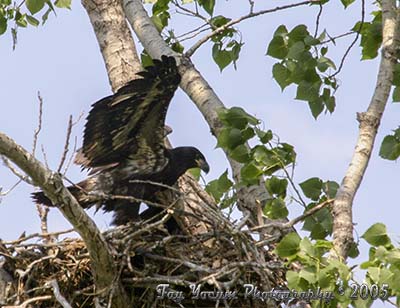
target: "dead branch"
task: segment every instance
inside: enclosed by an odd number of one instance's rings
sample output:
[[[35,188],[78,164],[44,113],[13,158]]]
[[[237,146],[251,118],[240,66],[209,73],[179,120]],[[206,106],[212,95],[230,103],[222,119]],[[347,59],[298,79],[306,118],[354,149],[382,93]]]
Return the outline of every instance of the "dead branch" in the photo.
[[[67,154],[69,150],[69,146],[73,123],[72,115],[70,115],[67,128],[66,140],[64,145],[64,149],[62,155],[59,165],[57,169],[57,172],[61,172],[61,170],[65,162]]]
[[[72,307],[65,298],[60,292],[59,286],[56,280],[54,279],[48,282],[48,284],[52,287],[54,296],[58,302],[62,305],[63,308],[72,308]]]
[[[34,132],[33,143],[32,154],[35,155],[38,139],[38,137],[42,127],[43,111],[43,99],[41,96],[40,92],[38,92],[37,95],[39,102],[39,110],[38,121],[38,125]]]

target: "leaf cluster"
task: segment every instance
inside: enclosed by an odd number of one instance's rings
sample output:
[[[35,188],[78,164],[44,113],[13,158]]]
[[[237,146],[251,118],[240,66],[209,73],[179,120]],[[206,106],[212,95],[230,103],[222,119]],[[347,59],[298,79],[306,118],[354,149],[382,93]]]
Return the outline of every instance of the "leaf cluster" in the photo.
[[[325,32],[318,38],[312,36],[309,32],[306,25],[298,25],[289,32],[285,25],[281,25],[276,30],[267,48],[267,55],[280,60],[280,61],[273,66],[272,75],[283,91],[288,86],[292,84],[296,85],[297,89],[295,99],[300,100],[307,101],[313,116],[316,118],[325,110],[331,113],[334,111],[336,104],[334,93],[338,86],[335,78],[327,74],[329,69],[336,69],[334,62],[326,56],[329,47],[324,47],[318,48],[325,37]]]

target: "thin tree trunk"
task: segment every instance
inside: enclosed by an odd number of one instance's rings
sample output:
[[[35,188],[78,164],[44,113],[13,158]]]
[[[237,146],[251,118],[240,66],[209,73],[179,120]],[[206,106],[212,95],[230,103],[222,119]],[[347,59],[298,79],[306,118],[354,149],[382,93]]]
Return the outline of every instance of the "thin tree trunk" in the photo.
[[[362,180],[369,162],[378,129],[390,92],[392,84],[394,67],[397,62],[396,54],[399,47],[399,28],[400,26],[398,9],[394,0],[382,0],[383,26],[383,32],[382,55],[375,90],[369,106],[366,112],[357,114],[357,119],[360,123],[359,128],[359,135],[351,162],[343,179],[335,200],[333,208],[334,226],[333,225],[334,247],[331,254],[336,257],[346,259],[350,248],[353,242],[353,230],[352,207],[353,200]]]
[[[135,78],[135,73],[141,70],[141,64],[137,54],[135,45],[132,39],[131,33],[127,23],[125,17],[120,1],[116,0],[82,0],[82,3],[87,12],[94,30],[106,67],[111,87],[114,92],[129,81]]]

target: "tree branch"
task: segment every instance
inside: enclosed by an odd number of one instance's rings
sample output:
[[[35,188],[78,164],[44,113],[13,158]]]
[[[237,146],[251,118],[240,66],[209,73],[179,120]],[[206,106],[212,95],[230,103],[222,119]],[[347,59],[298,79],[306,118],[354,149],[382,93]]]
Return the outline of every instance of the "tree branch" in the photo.
[[[112,307],[127,307],[127,298],[124,290],[121,284],[117,281],[115,276],[117,272],[112,256],[108,249],[108,245],[94,223],[71,194],[64,186],[60,175],[52,172],[45,167],[28,152],[3,133],[0,133],[0,155],[4,155],[12,161],[31,178],[34,184],[41,187],[44,193],[49,197],[53,204],[58,204],[60,210],[64,216],[74,227],[86,244],[90,255],[93,274],[96,285],[101,291],[109,291],[113,290],[114,298],[113,297]]]
[[[310,4],[314,2],[318,2],[320,1],[311,0],[305,1],[297,3],[286,5],[276,7],[272,9],[268,9],[255,12],[250,11],[250,13],[231,21],[220,27],[219,27],[207,35],[202,38],[191,47],[185,54],[186,57],[191,57],[197,50],[199,48],[210,39],[214,36],[224,31],[230,27],[243,21],[247,19],[262,15],[269,13],[272,13],[283,10],[297,7]]]
[[[352,204],[355,196],[366,170],[370,158],[378,128],[390,93],[393,77],[394,66],[397,62],[396,54],[399,47],[399,32],[400,22],[398,9],[394,0],[382,0],[383,26],[383,30],[382,55],[375,90],[369,106],[366,112],[360,113],[356,116],[359,122],[359,135],[353,155],[352,159],[340,186],[334,203],[333,210],[334,225],[333,226],[334,248],[330,253],[334,257],[346,259],[350,248],[353,242]]]

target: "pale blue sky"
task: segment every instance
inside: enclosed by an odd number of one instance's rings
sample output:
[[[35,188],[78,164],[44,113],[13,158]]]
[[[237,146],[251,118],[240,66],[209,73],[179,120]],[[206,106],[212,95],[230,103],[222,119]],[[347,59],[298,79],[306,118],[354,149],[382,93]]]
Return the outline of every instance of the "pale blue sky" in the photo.
[[[373,93],[377,69],[377,61],[360,62],[360,49],[356,46],[350,54],[345,67],[339,77],[341,85],[336,95],[337,109],[333,115],[321,115],[317,122],[313,118],[306,103],[294,100],[294,88],[290,87],[282,95],[279,87],[272,79],[271,67],[275,60],[265,56],[266,47],[276,27],[284,22],[289,29],[300,23],[308,24],[312,32],[318,7],[298,9],[260,17],[244,22],[240,27],[245,44],[238,63],[238,70],[229,67],[221,74],[211,58],[210,45],[202,46],[192,60],[227,106],[243,106],[248,112],[257,116],[283,140],[294,145],[298,156],[296,182],[315,176],[340,182],[351,158],[358,130],[355,113],[365,110]],[[87,113],[92,103],[111,93],[101,55],[88,19],[79,2],[75,1],[70,12],[58,10],[58,17],[51,16],[45,26],[37,29],[20,29],[17,49],[13,52],[10,34],[0,36],[0,129],[26,148],[31,150],[33,132],[37,124],[38,108],[37,91],[41,91],[44,101],[43,129],[38,142],[44,145],[51,168],[55,169],[58,165],[64,145],[68,118],[71,113],[75,118],[82,112]],[[361,235],[372,223],[381,222],[386,224],[392,238],[398,240],[400,232],[397,212],[400,196],[398,188],[400,169],[399,164],[380,159],[377,153],[383,137],[399,125],[400,106],[390,102],[383,120],[369,167],[354,203],[354,218],[356,231]],[[210,180],[220,175],[228,167],[221,149],[214,149],[216,141],[209,133],[208,126],[185,94],[179,91],[175,97],[168,114],[167,122],[174,130],[171,139],[174,145],[195,145],[205,154],[211,166],[211,172],[205,179]],[[39,222],[34,205],[30,200],[31,186],[22,183],[0,203],[0,239],[14,239],[24,231],[30,233],[39,231]],[[330,4],[322,16],[321,27],[327,27],[331,35],[336,35],[351,28],[359,17],[357,5],[345,12],[339,3]],[[225,15],[234,17],[241,16],[248,1],[220,2]],[[53,209],[49,219],[50,231],[62,230],[69,224]],[[0,164],[0,185],[6,191],[16,182],[16,178]],[[343,39],[337,43],[337,48],[331,47],[328,55],[338,61],[351,40]],[[173,14],[177,21],[172,27],[180,34],[191,19]],[[84,178],[78,167],[72,167],[67,175],[75,182]],[[80,146],[84,119],[72,131]],[[103,229],[107,227],[108,217],[98,212],[95,219]],[[269,1],[269,7],[273,7],[282,1]],[[39,159],[43,161],[40,146],[37,152]]]

